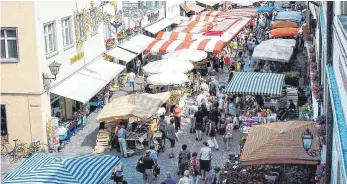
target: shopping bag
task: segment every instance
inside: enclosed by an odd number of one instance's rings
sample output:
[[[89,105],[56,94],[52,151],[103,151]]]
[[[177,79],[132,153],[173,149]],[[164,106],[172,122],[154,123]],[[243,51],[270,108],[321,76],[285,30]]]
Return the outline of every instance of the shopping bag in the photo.
[[[210,138],[207,142],[209,147],[212,148],[214,147],[214,144],[212,140]]]

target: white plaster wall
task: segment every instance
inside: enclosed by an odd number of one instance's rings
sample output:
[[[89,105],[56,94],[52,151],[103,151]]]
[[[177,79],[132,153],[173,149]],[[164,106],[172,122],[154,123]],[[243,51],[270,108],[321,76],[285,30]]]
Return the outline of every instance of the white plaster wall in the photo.
[[[39,66],[39,72],[38,74],[41,81],[41,90],[43,90],[42,72],[50,73],[48,66],[51,62],[56,61],[62,64],[56,81],[52,81],[51,87],[52,86],[63,79],[75,72],[82,67],[87,63],[91,61],[105,51],[104,36],[103,23],[99,24],[98,32],[95,36],[91,36],[90,31],[87,35],[87,39],[83,42],[84,59],[80,60],[73,64],[70,64],[70,58],[76,55],[76,39],[73,19],[74,11],[79,10],[80,12],[83,8],[87,9],[91,7],[90,5],[90,1],[35,1],[35,17],[36,25],[37,51],[37,55]],[[56,21],[56,34],[57,46],[58,54],[52,57],[47,59],[45,51],[44,28],[43,24],[52,21]],[[62,33],[61,26],[61,19],[68,16],[71,16],[72,24],[72,32],[74,45],[71,49],[64,50]],[[99,6],[100,1],[94,1],[95,6]]]
[[[177,0],[179,1],[166,1],[166,18],[172,18],[176,16],[179,16],[180,14],[180,5],[178,4],[185,2],[183,1]]]

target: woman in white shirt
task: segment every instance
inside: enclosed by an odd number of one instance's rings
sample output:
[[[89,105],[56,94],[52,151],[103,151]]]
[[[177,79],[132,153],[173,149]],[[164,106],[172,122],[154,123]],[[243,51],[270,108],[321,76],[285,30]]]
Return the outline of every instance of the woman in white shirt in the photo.
[[[211,165],[212,151],[210,147],[209,147],[207,142],[203,142],[204,146],[205,147],[201,148],[199,155],[200,161],[200,167],[202,178],[205,178],[206,174],[207,171],[208,173],[211,167]]]

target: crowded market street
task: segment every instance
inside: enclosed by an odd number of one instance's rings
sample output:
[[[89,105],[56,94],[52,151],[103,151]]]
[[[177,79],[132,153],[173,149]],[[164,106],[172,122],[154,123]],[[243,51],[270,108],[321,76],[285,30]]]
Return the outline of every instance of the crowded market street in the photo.
[[[347,100],[347,57],[343,43],[347,43],[347,2],[298,1],[240,1],[55,1],[1,2],[1,45],[1,183],[8,184],[24,183],[33,184],[201,184],[314,184],[347,183],[347,148],[346,103],[341,103]],[[24,16],[16,16],[15,12],[22,12]]]

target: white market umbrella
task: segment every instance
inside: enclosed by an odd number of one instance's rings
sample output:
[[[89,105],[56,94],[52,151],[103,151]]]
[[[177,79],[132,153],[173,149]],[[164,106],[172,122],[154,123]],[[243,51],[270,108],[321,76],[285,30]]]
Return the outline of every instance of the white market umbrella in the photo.
[[[162,56],[163,58],[167,59],[169,58],[183,60],[187,60],[193,62],[198,62],[202,60],[207,58],[208,55],[207,52],[200,50],[182,49],[183,50],[179,50],[168,53]]]
[[[168,73],[186,73],[190,71],[194,68],[193,64],[190,62],[185,60],[171,59],[163,59],[161,60],[154,61],[149,63],[143,67],[144,72],[148,74]]]
[[[148,77],[147,80],[148,83],[154,85],[177,85],[182,84],[189,81],[188,77],[186,74],[180,73],[162,73],[158,74],[155,74]]]
[[[291,39],[273,39],[269,40],[263,41],[258,45],[256,46],[252,55],[252,59],[257,59],[274,61],[283,62],[289,62],[293,54],[295,45],[295,40]]]

